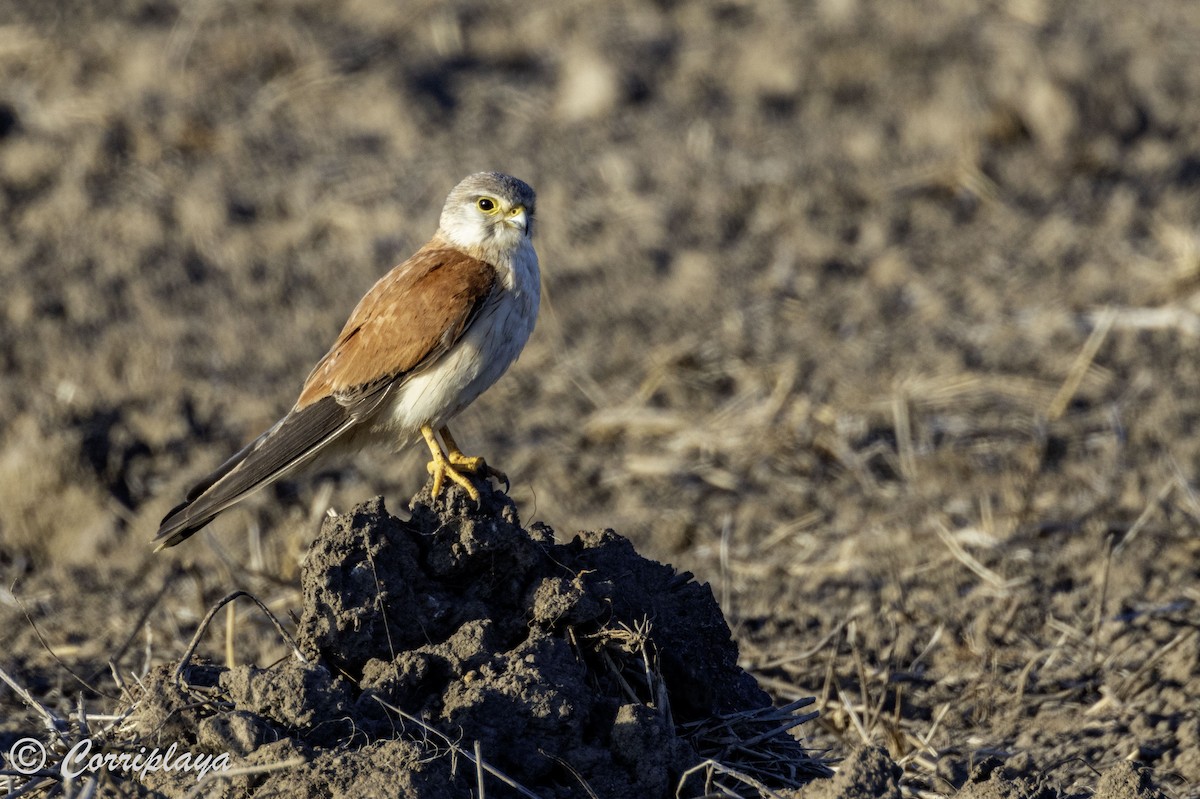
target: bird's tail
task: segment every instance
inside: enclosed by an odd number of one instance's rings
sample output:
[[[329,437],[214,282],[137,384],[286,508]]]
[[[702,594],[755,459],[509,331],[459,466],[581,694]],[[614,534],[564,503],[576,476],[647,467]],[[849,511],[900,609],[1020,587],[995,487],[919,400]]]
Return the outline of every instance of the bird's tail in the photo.
[[[177,545],[205,526],[222,511],[259,488],[265,487],[274,481],[263,481],[258,486],[236,493],[228,489],[220,491],[215,490],[220,483],[238,469],[270,435],[272,431],[268,431],[226,461],[212,473],[191,488],[183,501],[170,510],[163,518],[154,540],[156,552]]]
[[[308,463],[319,453],[362,420],[365,415],[376,408],[387,391],[374,392],[366,404],[344,405],[331,395],[300,409],[294,410],[269,430],[228,460],[188,492],[184,501],[166,514],[153,541],[157,551],[179,544],[202,528],[224,510]]]

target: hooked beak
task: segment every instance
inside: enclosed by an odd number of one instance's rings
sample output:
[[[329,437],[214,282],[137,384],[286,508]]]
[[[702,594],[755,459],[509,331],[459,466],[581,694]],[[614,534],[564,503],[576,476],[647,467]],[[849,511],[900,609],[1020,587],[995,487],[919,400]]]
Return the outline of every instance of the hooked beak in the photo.
[[[524,206],[518,205],[509,210],[504,223],[523,232],[528,232],[528,215]]]

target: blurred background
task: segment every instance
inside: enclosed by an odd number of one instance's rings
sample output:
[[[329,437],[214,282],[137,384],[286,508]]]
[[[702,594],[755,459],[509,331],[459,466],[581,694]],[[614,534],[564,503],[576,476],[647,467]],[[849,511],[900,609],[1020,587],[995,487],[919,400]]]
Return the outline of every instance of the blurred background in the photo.
[[[295,569],[324,514],[381,493],[397,512],[425,481],[424,448],[361,457],[340,470],[282,484],[222,517],[185,546],[151,558],[147,541],[182,491],[284,413],[361,294],[432,234],[445,193],[470,171],[507,170],[537,188],[544,299],[538,329],[517,366],[460,417],[458,441],[508,473],[524,521],[544,520],[567,539],[575,530],[609,526],[713,586],[750,666],[780,699],[817,693],[825,713],[820,741],[840,753],[864,739],[886,744],[911,777],[941,789],[961,783],[980,753],[1031,753],[1035,765],[1077,759],[1054,773],[1066,785],[1095,778],[1084,765],[1135,756],[1179,785],[1200,781],[1197,711],[1184,700],[1200,691],[1198,499],[1200,402],[1200,4],[996,0],[675,0],[480,2],[133,0],[28,2],[0,3],[0,630],[5,663],[48,696],[77,690],[60,665],[133,667],[172,656],[214,598],[244,586],[284,613],[296,604]]]

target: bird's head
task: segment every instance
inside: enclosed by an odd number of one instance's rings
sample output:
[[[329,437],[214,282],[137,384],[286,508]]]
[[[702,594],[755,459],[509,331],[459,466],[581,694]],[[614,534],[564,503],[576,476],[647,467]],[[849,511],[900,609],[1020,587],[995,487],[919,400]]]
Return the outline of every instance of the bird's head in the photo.
[[[443,208],[440,220],[440,231],[451,243],[469,252],[480,254],[509,254],[532,236],[536,198],[532,188],[521,180],[499,172],[481,172],[469,176],[460,182],[450,193]]]

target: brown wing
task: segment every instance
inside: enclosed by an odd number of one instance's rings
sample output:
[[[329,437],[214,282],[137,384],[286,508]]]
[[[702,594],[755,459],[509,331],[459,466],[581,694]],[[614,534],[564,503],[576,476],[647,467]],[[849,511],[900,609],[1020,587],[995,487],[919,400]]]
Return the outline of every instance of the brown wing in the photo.
[[[356,307],[332,348],[311,372],[292,412],[194,487],[181,504],[165,515],[156,538],[159,549],[180,543],[213,519],[217,514],[310,460],[372,413],[403,377],[434,362],[462,336],[495,289],[496,273],[492,266],[440,244],[436,239],[378,281]]]
[[[497,274],[491,265],[434,241],[379,280],[357,305],[335,343],[308,376],[296,405],[297,411],[327,396],[340,396],[417,370],[438,358],[460,338],[495,287]]]

